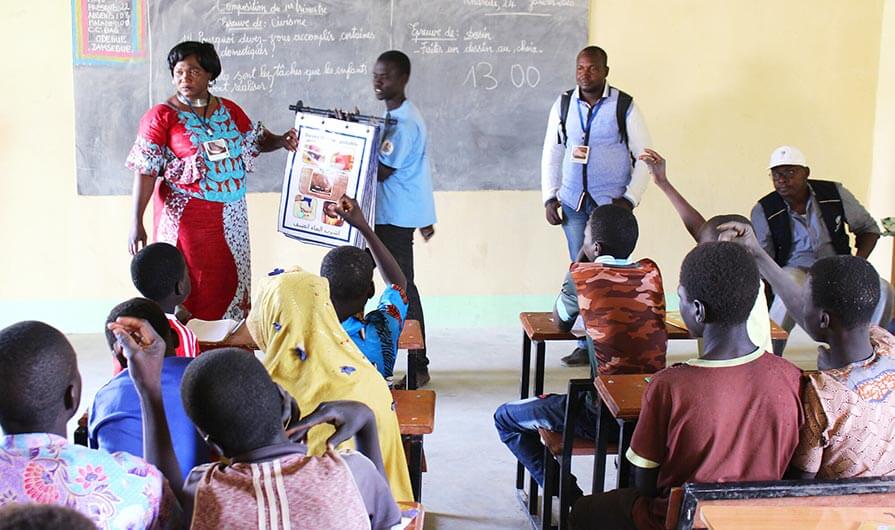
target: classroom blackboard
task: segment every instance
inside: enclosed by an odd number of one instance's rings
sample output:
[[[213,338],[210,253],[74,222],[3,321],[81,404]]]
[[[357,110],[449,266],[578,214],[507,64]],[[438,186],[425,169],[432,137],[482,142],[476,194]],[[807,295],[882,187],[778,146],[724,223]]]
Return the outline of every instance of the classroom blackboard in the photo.
[[[294,117],[287,107],[299,100],[313,107],[358,109],[363,113],[384,114],[384,105],[372,96],[371,68],[380,52],[397,48],[411,56],[412,72],[407,94],[424,116],[429,132],[429,148],[436,190],[530,190],[539,186],[540,156],[549,108],[561,91],[574,86],[575,53],[587,43],[588,0],[79,0],[72,0],[77,178],[79,193],[87,195],[129,194],[133,179],[123,163],[133,142],[141,114],[174,93],[166,60],[168,50],[181,40],[203,40],[215,43],[224,69],[211,93],[235,100],[252,118],[278,133],[289,127]],[[285,153],[263,154],[249,180],[249,191],[278,191],[281,187]]]

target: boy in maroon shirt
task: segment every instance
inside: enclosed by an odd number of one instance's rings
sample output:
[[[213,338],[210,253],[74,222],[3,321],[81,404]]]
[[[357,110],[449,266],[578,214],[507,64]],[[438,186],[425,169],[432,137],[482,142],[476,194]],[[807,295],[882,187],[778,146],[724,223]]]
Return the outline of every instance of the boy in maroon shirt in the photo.
[[[800,403],[800,371],[796,366],[752,343],[747,332],[746,321],[757,295],[759,276],[755,262],[745,249],[725,241],[698,245],[685,258],[681,268],[679,293],[681,314],[693,337],[702,337],[705,343],[702,357],[667,368],[655,374],[644,392],[639,419],[626,457],[633,463],[635,487],[582,497],[574,506],[570,521],[574,529],[624,528],[629,529],[663,529],[670,489],[686,482],[714,482],[781,479],[797,445],[802,415]]]

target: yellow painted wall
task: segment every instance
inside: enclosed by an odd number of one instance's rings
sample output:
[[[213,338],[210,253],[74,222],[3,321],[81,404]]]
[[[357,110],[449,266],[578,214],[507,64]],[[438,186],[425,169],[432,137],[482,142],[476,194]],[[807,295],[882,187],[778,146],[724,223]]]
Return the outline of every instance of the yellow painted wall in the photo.
[[[647,118],[656,145],[669,159],[670,177],[703,213],[747,212],[757,198],[771,188],[765,164],[770,151],[781,142],[798,145],[808,154],[815,177],[841,180],[861,199],[868,197],[873,149],[883,0],[714,1],[704,0],[591,0],[591,40],[609,51],[612,83],[632,93]],[[2,178],[0,300],[80,299],[118,299],[132,295],[125,247],[130,205],[129,197],[78,197],[74,173],[70,3],[63,0],[6,5],[0,21],[0,48],[4,51],[0,109],[0,155]],[[545,224],[538,191],[526,192],[445,192],[435,194],[440,221],[434,241],[417,245],[418,282],[426,295],[491,295],[554,293],[566,265],[564,237],[559,229]],[[635,254],[656,258],[665,272],[667,290],[675,289],[679,262],[691,243],[669,205],[655,188],[650,188],[638,212],[642,237]],[[277,194],[251,194],[249,200],[254,273],[257,278],[275,265],[296,262],[315,270],[324,251],[288,240],[273,230]],[[117,123],[112,115],[108,123],[132,137],[136,123]],[[888,30],[886,41],[891,64],[895,36]],[[886,20],[894,23],[890,5]],[[575,58],[569,57],[570,78]]]
[[[895,0],[885,0],[884,6],[879,64],[879,75],[876,99],[876,119],[874,133],[873,161],[868,202],[871,209],[878,217],[895,216]],[[891,256],[893,252],[893,237],[882,238],[870,260],[882,275],[895,280],[895,271],[891,271],[895,261]]]

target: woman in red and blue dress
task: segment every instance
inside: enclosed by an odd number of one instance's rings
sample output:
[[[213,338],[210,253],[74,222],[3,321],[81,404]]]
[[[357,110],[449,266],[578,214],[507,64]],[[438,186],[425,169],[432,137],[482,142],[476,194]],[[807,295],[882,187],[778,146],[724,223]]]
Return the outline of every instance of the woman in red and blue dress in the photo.
[[[298,136],[293,128],[282,135],[272,134],[259,124],[255,127],[237,103],[210,94],[209,88],[221,72],[220,60],[212,44],[188,41],[178,44],[168,53],[168,63],[176,93],[165,102],[154,106],[142,117],[136,141],[127,159],[127,167],[134,171],[134,215],[129,240],[129,250],[133,255],[148,241],[142,218],[151,196],[154,204],[154,240],[175,244],[185,257],[192,284],[192,292],[183,305],[194,317],[209,320],[228,318],[239,320],[246,316],[250,303],[250,255],[246,201],[246,177],[259,153],[280,149],[295,150]]]

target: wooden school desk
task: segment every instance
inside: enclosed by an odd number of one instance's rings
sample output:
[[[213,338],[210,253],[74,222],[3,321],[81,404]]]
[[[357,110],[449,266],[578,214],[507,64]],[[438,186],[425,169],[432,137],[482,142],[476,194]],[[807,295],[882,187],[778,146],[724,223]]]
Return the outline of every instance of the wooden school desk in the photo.
[[[579,340],[576,336],[570,332],[560,330],[552,318],[552,313],[546,312],[521,312],[520,319],[523,330],[522,363],[520,394],[520,398],[524,399],[532,395],[539,395],[543,393],[546,346],[547,341],[568,341]],[[667,312],[665,325],[669,340],[679,340],[692,339],[678,312]],[[788,338],[787,332],[771,321],[771,336],[775,349]],[[536,347],[535,370],[533,386],[531,380],[531,348],[533,342]]]
[[[700,509],[702,522],[711,530],[753,530],[779,528],[789,530],[843,529],[856,530],[876,530],[880,524],[885,528],[889,525],[895,525],[895,508],[846,506],[840,507],[805,506],[784,506],[748,505],[748,500],[736,505],[706,505]],[[863,526],[866,523],[879,523]]]
[[[419,502],[421,498],[422,459],[423,449],[423,436],[434,432],[435,420],[435,409],[436,395],[434,391],[426,390],[392,390],[399,427],[401,435],[409,438],[410,451],[408,457],[410,478],[415,501]]]
[[[597,415],[595,437],[595,454],[593,484],[594,493],[604,491],[605,473],[608,439],[607,429],[602,429],[600,419],[603,414],[610,414],[618,423],[620,427],[618,453],[617,489],[629,486],[631,466],[625,455],[630,445],[633,432],[640,412],[642,396],[653,374],[623,374],[625,375],[599,376],[593,382],[601,401]]]

